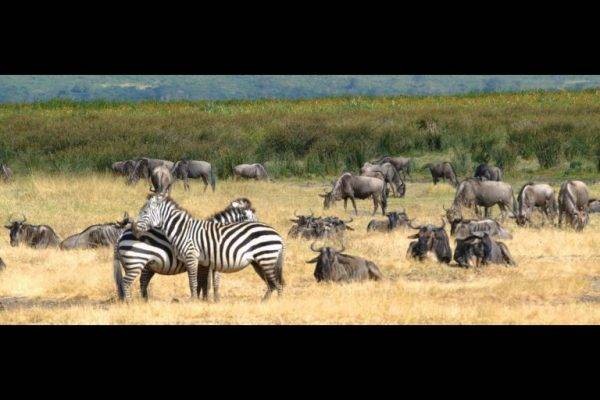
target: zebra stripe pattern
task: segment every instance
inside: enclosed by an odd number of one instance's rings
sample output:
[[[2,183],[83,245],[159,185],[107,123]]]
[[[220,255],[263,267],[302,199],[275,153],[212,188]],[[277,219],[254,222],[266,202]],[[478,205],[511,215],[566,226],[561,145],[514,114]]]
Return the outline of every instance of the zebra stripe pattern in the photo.
[[[143,234],[138,238],[134,235],[133,230],[130,228],[125,230],[117,242],[115,248],[114,258],[115,278],[119,281],[123,280],[123,285],[117,284],[120,298],[131,297],[123,292],[123,287],[130,287],[134,280],[139,276],[141,293],[144,299],[148,299],[148,286],[153,276],[157,273],[163,275],[174,275],[186,272],[185,263],[176,259],[175,250],[165,235],[159,229],[151,229]],[[256,216],[249,200],[243,198],[234,200],[227,208],[209,217],[211,221],[225,224],[246,221],[257,221]],[[205,300],[208,296],[209,283],[207,279],[212,278],[213,293],[215,301],[219,301],[220,274],[216,271],[209,275],[207,268],[202,267],[199,272],[199,281],[198,286],[201,288],[208,287],[202,294]],[[122,277],[121,268],[125,270],[125,277]]]
[[[174,248],[177,258],[185,262],[192,297],[196,297],[198,290],[198,266],[208,267],[220,272],[236,272],[252,264],[256,272],[267,283],[267,290],[262,300],[268,299],[275,290],[282,293],[284,281],[282,276],[283,260],[283,239],[273,228],[258,222],[245,222],[226,225],[210,221],[194,219],[188,212],[180,208],[171,198],[158,194],[151,195],[139,214],[138,221],[134,226],[134,232],[145,232],[153,228],[161,230]]]

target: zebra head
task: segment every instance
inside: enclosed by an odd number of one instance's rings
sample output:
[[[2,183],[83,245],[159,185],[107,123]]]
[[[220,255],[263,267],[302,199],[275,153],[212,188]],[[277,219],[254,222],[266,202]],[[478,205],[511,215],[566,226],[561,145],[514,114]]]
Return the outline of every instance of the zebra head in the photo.
[[[159,194],[153,194],[149,196],[147,201],[140,211],[137,221],[132,224],[133,232],[136,237],[152,228],[160,228],[163,223],[163,216],[161,212],[161,206],[165,203],[166,196]]]

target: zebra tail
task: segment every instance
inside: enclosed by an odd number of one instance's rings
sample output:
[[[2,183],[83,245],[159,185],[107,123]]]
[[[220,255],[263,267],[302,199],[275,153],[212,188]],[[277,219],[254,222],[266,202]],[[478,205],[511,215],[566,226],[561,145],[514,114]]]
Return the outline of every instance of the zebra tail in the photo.
[[[124,294],[123,286],[122,281],[123,283],[122,266],[120,260],[116,253],[116,248],[115,253],[113,261],[113,266],[114,278],[118,294],[119,300],[124,300],[125,295]]]
[[[211,166],[210,175],[210,179],[211,187],[213,192],[215,191],[216,179],[216,177],[214,172],[214,168],[215,167]]]
[[[284,249],[283,246],[278,256],[275,267],[276,267],[276,272],[278,279],[282,286],[284,286],[285,282],[283,276],[283,263],[284,253]]]

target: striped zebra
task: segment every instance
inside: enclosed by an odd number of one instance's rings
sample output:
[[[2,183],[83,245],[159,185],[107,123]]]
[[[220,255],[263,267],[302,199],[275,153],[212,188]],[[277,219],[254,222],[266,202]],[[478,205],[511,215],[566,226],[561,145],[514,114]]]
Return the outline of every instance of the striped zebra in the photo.
[[[198,289],[198,265],[222,272],[230,273],[239,271],[251,264],[268,287],[262,300],[267,300],[275,289],[281,294],[283,287],[283,239],[273,228],[258,222],[244,222],[225,225],[209,221],[195,219],[189,213],[178,206],[170,197],[159,194],[150,194],[146,203],[140,211],[137,222],[132,226],[138,235],[153,228],[161,229],[174,248],[178,259],[185,262],[192,297],[196,297]]]
[[[148,286],[153,276],[157,273],[163,275],[173,275],[186,272],[185,264],[176,258],[175,251],[166,236],[159,229],[151,229],[137,238],[131,228],[125,230],[116,243],[115,248],[113,264],[117,281],[123,281],[124,285],[117,284],[120,299],[126,297],[122,287],[130,287],[134,280],[139,276],[141,293],[144,299],[148,299]],[[230,203],[227,208],[209,217],[210,221],[226,224],[245,221],[257,221],[255,211],[252,207],[250,200],[243,198],[238,198]],[[213,284],[215,301],[219,301],[220,274],[214,270],[212,274],[204,273],[199,274],[199,287],[210,289],[210,285],[204,279],[212,278]],[[208,290],[202,293],[204,299],[208,298]],[[122,269],[125,269],[125,277],[122,277]]]

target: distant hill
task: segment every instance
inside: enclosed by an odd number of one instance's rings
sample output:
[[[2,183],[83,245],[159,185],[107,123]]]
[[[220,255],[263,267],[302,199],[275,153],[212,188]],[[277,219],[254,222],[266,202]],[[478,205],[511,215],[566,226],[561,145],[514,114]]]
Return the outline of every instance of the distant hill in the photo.
[[[0,75],[0,103],[27,102],[42,101],[57,98],[77,100],[105,100],[128,101],[151,100],[163,101],[176,100],[218,100],[241,99],[282,98],[288,99],[362,95],[373,96],[452,94],[517,91],[537,89],[550,90],[577,90],[600,87],[600,76],[592,75],[435,75],[380,75],[327,75],[245,75],[187,76],[165,75],[160,76],[140,75],[110,75],[64,76]]]

